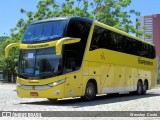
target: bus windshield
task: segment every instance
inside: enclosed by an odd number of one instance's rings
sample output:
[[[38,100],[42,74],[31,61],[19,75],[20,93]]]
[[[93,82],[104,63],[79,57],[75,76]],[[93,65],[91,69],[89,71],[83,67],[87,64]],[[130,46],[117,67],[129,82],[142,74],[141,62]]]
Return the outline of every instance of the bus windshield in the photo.
[[[23,77],[24,78],[32,78],[30,79],[34,78],[32,77],[40,79],[41,78],[45,78],[49,77],[54,76],[60,72],[62,67],[61,67],[62,55],[56,55],[55,53],[55,49],[54,47],[52,48],[39,49],[31,50],[21,50],[20,52],[19,69],[19,76]]]
[[[66,21],[54,21],[52,22],[48,22],[33,24],[30,25],[26,30],[22,40],[22,43],[27,43],[42,42],[55,39],[62,37],[63,37],[64,32],[66,23]]]

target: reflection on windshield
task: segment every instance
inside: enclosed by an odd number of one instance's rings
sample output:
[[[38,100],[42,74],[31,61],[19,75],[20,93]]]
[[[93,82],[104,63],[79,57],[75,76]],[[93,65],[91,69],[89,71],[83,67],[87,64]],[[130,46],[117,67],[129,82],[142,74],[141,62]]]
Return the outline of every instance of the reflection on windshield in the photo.
[[[43,23],[35,24],[30,25],[26,30],[24,36],[22,40],[22,42],[37,42],[37,41],[39,42],[47,40],[49,40],[61,37],[63,36],[63,34],[65,27],[66,21],[54,21],[52,22],[47,22]]]
[[[57,56],[55,53],[55,48],[44,48],[46,49],[29,50],[21,50],[20,53],[20,60],[19,64],[20,66],[19,73],[21,76],[30,77],[38,77],[40,78],[52,76],[56,74],[60,71],[61,67],[61,55]]]

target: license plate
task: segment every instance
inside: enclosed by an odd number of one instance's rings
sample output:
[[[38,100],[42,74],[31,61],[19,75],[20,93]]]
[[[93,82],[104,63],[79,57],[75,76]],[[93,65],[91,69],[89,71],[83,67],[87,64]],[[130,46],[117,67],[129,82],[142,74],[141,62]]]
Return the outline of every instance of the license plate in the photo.
[[[38,96],[38,93],[36,92],[30,92],[30,96]]]

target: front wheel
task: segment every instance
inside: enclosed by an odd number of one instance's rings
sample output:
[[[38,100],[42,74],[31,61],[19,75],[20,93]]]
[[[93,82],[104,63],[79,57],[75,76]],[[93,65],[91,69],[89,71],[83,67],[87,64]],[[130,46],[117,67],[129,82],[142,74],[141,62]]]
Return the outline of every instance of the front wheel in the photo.
[[[85,100],[90,101],[94,99],[96,95],[96,90],[95,86],[92,82],[88,82],[90,83],[87,83],[85,94],[85,96],[81,97]]]

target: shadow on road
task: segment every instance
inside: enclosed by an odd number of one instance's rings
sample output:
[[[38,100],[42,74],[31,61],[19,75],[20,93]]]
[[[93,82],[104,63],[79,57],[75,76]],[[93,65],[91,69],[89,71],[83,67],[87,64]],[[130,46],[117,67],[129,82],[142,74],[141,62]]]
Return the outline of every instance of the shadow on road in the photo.
[[[83,100],[79,98],[69,99],[62,99],[58,100],[55,102],[51,102],[47,100],[42,101],[26,102],[18,103],[21,104],[35,105],[52,106],[69,106],[75,108],[90,106],[94,106],[98,105],[107,104],[119,102],[123,102],[133,100],[139,99],[152,97],[159,96],[160,96],[160,94],[156,93],[154,93],[150,92],[145,95],[138,95],[124,94],[108,95],[101,96],[97,96],[94,101],[88,101],[90,102],[84,101]]]

